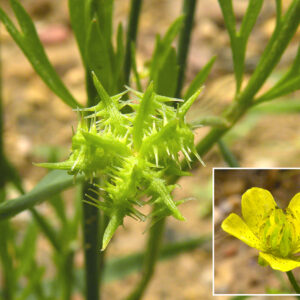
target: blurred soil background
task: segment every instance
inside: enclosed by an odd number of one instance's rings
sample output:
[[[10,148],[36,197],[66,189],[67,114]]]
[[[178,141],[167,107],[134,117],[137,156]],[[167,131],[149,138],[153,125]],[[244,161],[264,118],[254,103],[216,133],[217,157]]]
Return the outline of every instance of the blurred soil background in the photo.
[[[262,267],[257,262],[258,254],[258,250],[251,248],[239,240],[229,235],[221,229],[221,223],[229,214],[233,212],[241,216],[241,195],[248,189],[254,187],[260,187],[269,190],[273,196],[278,206],[283,209],[287,207],[293,196],[300,191],[300,169],[270,170],[254,170],[250,169],[246,170],[224,170],[216,169],[214,174],[214,244],[215,282],[215,293],[222,294],[261,294],[268,293],[291,294],[293,291],[287,279],[287,275],[282,272],[273,270],[269,267]],[[292,271],[297,279],[300,277],[299,268]]]
[[[77,116],[48,89],[35,73],[24,56],[1,25],[0,39],[2,48],[4,108],[5,114],[5,151],[24,179],[26,190],[30,190],[46,174],[46,170],[32,166],[32,162],[42,162],[54,156],[60,161],[68,155],[72,133],[71,127],[77,125]],[[201,115],[219,114],[233,98],[235,88],[229,40],[217,0],[200,0],[198,2],[187,71],[188,83],[213,55],[217,55],[217,59],[202,96],[195,105],[191,118]],[[289,114],[252,112],[246,117],[227,135],[225,140],[244,167],[297,167],[300,163],[300,116],[299,111]],[[63,80],[78,100],[84,103],[85,97],[83,68],[69,22],[67,1],[51,0],[23,0],[22,3],[33,18],[50,60]],[[160,262],[157,268],[155,276],[146,293],[145,300],[184,300],[212,299],[212,280],[211,245],[207,244],[191,253],[183,254],[171,260]],[[212,229],[211,218],[211,189],[212,167],[225,166],[216,146],[204,159],[206,166],[193,171],[193,176],[182,179],[175,195],[177,199],[193,196],[194,200],[182,205],[181,210],[187,221],[182,223],[169,218],[165,235],[165,241],[175,241],[210,233]],[[150,59],[157,33],[164,34],[171,22],[181,13],[182,0],[144,0],[138,39],[138,67],[141,72],[145,72],[144,63]],[[216,280],[221,284],[223,291],[229,289],[232,282],[243,282],[243,274],[247,275],[256,265],[254,259],[252,266],[244,262],[244,251],[237,257],[241,244],[221,237],[218,244],[222,249],[218,263]],[[262,11],[249,41],[246,64],[246,72],[250,75],[255,67],[275,25],[275,0],[265,0]],[[127,219],[124,228],[120,228],[111,244],[107,254],[108,258],[143,250],[146,224]],[[103,299],[121,299],[131,290],[138,278],[136,273],[123,280],[106,283]],[[264,89],[269,88],[291,63],[296,53],[300,35],[299,30]],[[46,266],[50,275],[53,270],[51,266],[51,251],[48,242],[41,237],[39,245],[42,254],[37,259]],[[125,24],[130,1],[115,0],[115,19]],[[252,290],[265,292],[266,284],[259,276],[268,270],[264,269],[257,273],[253,272],[252,281],[245,283]],[[234,4],[238,24],[245,12],[248,1],[236,0]],[[15,225],[21,228],[26,225],[30,215],[25,212],[14,218]],[[228,194],[240,195],[241,191],[234,181],[228,188]],[[45,203],[38,207],[41,212],[52,217],[53,213]],[[285,102],[299,101],[300,93],[295,93],[286,97]],[[68,191],[64,195],[71,211],[73,192]],[[231,203],[227,198],[224,202],[225,208],[219,203],[220,215],[227,213],[226,203]],[[76,265],[80,268],[83,264],[83,256],[80,252],[76,257]],[[204,127],[197,132],[198,140],[209,130]],[[228,258],[236,261],[237,268],[233,269],[227,263]],[[9,11],[8,0],[1,0],[1,7]],[[273,287],[277,287],[280,281],[268,282]],[[291,1],[284,0],[282,5],[286,8]],[[10,198],[17,196],[14,190],[10,190]],[[78,294],[74,296],[74,300],[84,299]],[[237,195],[235,199],[236,206],[239,200]]]

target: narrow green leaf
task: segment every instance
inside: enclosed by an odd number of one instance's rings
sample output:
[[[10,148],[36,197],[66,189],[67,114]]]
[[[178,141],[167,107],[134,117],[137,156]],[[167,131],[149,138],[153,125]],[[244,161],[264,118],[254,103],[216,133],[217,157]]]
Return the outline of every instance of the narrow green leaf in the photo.
[[[55,170],[50,172],[37,184],[33,190],[24,195],[14,199],[6,201],[0,205],[0,220],[6,219],[11,217],[44,201],[48,199],[52,196],[70,187],[83,181],[84,177],[83,175],[77,176],[75,183],[73,176],[69,175],[66,171]]]
[[[81,106],[73,97],[67,89],[59,77],[48,59],[44,49],[41,43],[33,23],[30,17],[21,5],[17,0],[9,0],[13,9],[21,28],[22,32],[19,32],[3,10],[0,7],[0,18],[7,30],[15,41],[17,43],[36,71],[50,89],[68,105],[74,108]]]
[[[17,252],[17,258],[19,263],[18,266],[17,271],[17,275],[15,275],[19,278],[27,273],[30,269],[32,262],[35,258],[36,252],[36,244],[38,233],[38,229],[36,223],[32,221],[27,226],[27,228],[22,243]]]
[[[236,35],[236,24],[233,7],[232,2],[232,0],[218,0],[219,4],[221,8],[225,23],[227,29],[232,40]]]
[[[261,87],[269,75],[275,67],[279,61],[283,53],[287,46],[297,29],[300,21],[299,17],[300,13],[300,0],[294,0],[290,6],[284,17],[282,21],[282,25],[279,30],[274,32],[258,64],[254,73],[251,77],[246,87],[238,98],[238,101],[243,102],[245,106],[252,102],[253,98],[257,92]]]
[[[231,42],[232,54],[233,60],[233,64],[236,82],[236,92],[238,93],[241,87],[244,69],[245,56],[246,52],[246,45],[243,41],[243,38],[240,36],[236,36]]]
[[[115,60],[114,49],[112,43],[112,34],[113,28],[112,24],[113,12],[113,8],[114,0],[94,0],[93,2],[95,6],[95,13],[97,21],[98,22],[100,31],[103,37],[108,54],[109,58],[111,76],[110,81],[111,79],[111,84],[110,88],[106,87],[110,94],[113,94],[120,91],[116,88],[117,82],[116,72],[114,73],[116,61]]]
[[[288,113],[295,114],[300,113],[300,102],[299,100],[291,99],[286,99],[282,100],[277,100],[270,102],[266,102],[258,105],[251,108],[251,112],[255,113],[272,114],[270,113],[279,114],[284,114]]]
[[[222,139],[221,138],[218,142],[218,145],[223,158],[228,165],[229,167],[234,168],[240,167],[239,163],[235,156],[234,155],[230,150]]]
[[[177,60],[176,53],[174,48],[170,48],[169,52],[161,66],[159,70],[158,69],[157,81],[155,85],[156,87],[156,93],[164,95],[170,97],[174,97],[176,92],[177,86],[178,75],[179,67],[177,64]]]
[[[138,110],[135,119],[133,126],[133,141],[135,149],[138,150],[141,146],[144,132],[144,128],[150,124],[148,122],[151,115],[151,111],[154,109],[153,104],[154,96],[153,87],[153,83],[150,83],[150,84],[144,94]]]
[[[257,99],[257,100],[254,101],[260,103],[262,102],[269,101],[282,96],[288,94],[292,92],[300,89],[300,75],[299,75],[294,78],[289,80],[289,81],[279,84],[277,84],[267,92]]]
[[[119,23],[118,29],[117,32],[117,40],[116,45],[117,43],[115,58],[115,67],[116,77],[118,81],[118,90],[122,90],[123,86],[124,86],[123,69],[124,65],[125,49],[124,45],[123,28],[122,23]]]
[[[230,124],[225,118],[218,116],[205,116],[197,118],[195,121],[194,121],[190,123],[190,126],[193,128],[199,128],[205,126],[215,127],[220,128],[227,128],[231,125]]]
[[[69,237],[70,240],[76,240],[78,236],[78,231],[80,227],[80,223],[82,219],[82,197],[81,192],[82,188],[81,186],[77,186],[76,188],[75,207],[73,217],[71,221],[69,223],[69,229],[68,231],[70,236]]]
[[[38,225],[41,230],[57,252],[60,252],[62,248],[59,239],[57,238],[58,234],[57,233],[54,229],[52,224],[37,211],[36,209],[32,208],[31,207],[31,212],[34,219]]]
[[[191,97],[204,83],[207,78],[216,59],[216,55],[209,60],[209,61],[199,72],[189,86],[186,91],[183,98],[186,100],[187,99]]]
[[[251,32],[256,22],[258,16],[262,7],[263,0],[250,0],[247,9],[245,16],[243,18],[242,24],[240,30],[237,34],[236,39],[233,44],[234,48],[233,49],[234,66],[237,84],[237,91],[239,91],[241,86],[243,77],[245,62],[246,51],[248,39]]]
[[[162,42],[165,48],[166,48],[170,47],[172,43],[178,34],[183,24],[185,17],[184,15],[180,16],[170,25],[170,26],[167,32],[162,40]]]
[[[106,91],[111,91],[113,84],[112,71],[113,69],[111,64],[111,60],[108,48],[103,35],[99,28],[98,20],[93,19],[89,27],[88,34],[86,49],[87,53],[87,60],[89,68],[94,72],[101,82],[104,87]]]
[[[68,0],[70,19],[71,25],[73,29],[75,36],[80,52],[82,59],[85,65],[85,59],[86,61],[85,55],[86,33],[85,6],[86,8],[85,0]]]
[[[132,42],[131,53],[132,69],[135,77],[137,88],[137,90],[141,92],[142,91],[142,87],[140,77],[137,69],[136,58],[136,54],[134,42],[133,44]]]
[[[172,46],[172,43],[179,32],[183,24],[184,18],[184,16],[181,16],[175,20],[170,26],[167,32],[163,38],[161,40],[160,36],[156,36],[156,44],[154,52],[151,63],[150,74],[150,80],[156,81],[158,74],[157,76],[158,71],[161,67],[165,60]]]
[[[257,99],[255,101],[256,104],[266,101],[272,100],[273,99],[284,95],[297,90],[300,89],[300,85],[299,81],[300,75],[300,45],[298,48],[297,54],[291,67],[282,77],[272,88]]]
[[[229,34],[231,46],[233,62],[234,70],[236,81],[236,91],[239,91],[241,85],[244,66],[245,50],[246,50],[245,46],[241,37],[237,35],[236,28],[236,24],[233,7],[232,0],[218,0],[224,17],[225,24]]]
[[[295,58],[291,69],[288,74],[288,79],[289,77],[290,76],[296,75],[300,74],[300,46],[299,44],[297,54]]]
[[[180,107],[178,112],[179,116],[185,116],[188,111],[192,105],[198,97],[202,91],[203,89],[203,87],[202,87],[193,94],[190,98],[185,101],[181,107]]]
[[[150,67],[150,74],[149,76],[152,81],[155,77],[157,73],[158,68],[160,63],[160,56],[162,55],[163,51],[163,47],[161,39],[162,38],[158,35],[156,35],[156,39],[154,51],[152,55],[152,57]]]
[[[53,208],[57,216],[63,224],[65,224],[67,220],[66,217],[66,210],[65,212],[66,207],[65,207],[63,199],[61,195],[59,194],[55,195],[54,195],[50,201],[50,204]]]
[[[98,0],[93,2],[96,3],[97,9],[96,7],[97,18],[99,22],[100,29],[104,36],[107,46],[110,42],[111,44],[112,32],[112,26],[113,8],[114,0]]]
[[[10,254],[9,248],[11,245],[10,241],[12,238],[12,229],[8,221],[3,221],[5,222],[0,222],[0,233],[1,231],[0,240],[0,258],[3,287],[3,294],[8,298],[12,299],[14,294],[16,282],[16,270],[13,266],[13,258]]]
[[[225,24],[229,33],[232,51],[234,69],[236,80],[236,91],[239,92],[241,86],[244,70],[244,65],[246,52],[247,42],[250,34],[252,30],[260,11],[264,0],[250,0],[246,13],[243,19],[240,31],[236,32],[235,18],[232,4],[232,0],[218,0],[221,7],[225,21]]]
[[[279,27],[281,22],[282,8],[282,0],[276,0],[276,27]]]
[[[245,16],[243,18],[242,24],[240,30],[238,34],[239,35],[243,38],[243,43],[247,43],[247,41],[252,30],[254,26],[260,12],[263,4],[263,0],[250,0],[247,9]]]

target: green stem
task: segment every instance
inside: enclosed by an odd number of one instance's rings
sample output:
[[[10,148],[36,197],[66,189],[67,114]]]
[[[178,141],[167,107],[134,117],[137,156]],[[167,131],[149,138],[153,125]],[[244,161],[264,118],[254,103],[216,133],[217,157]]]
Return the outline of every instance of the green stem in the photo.
[[[91,205],[83,202],[83,226],[84,246],[85,268],[85,274],[86,300],[99,300],[99,258],[100,252],[99,229],[99,210]],[[86,194],[90,194],[91,193],[89,189],[92,187],[88,182],[84,182],[83,187],[82,198],[87,198]],[[94,194],[90,195],[94,197]]]
[[[184,0],[183,7],[182,11],[185,16],[184,24],[180,33],[178,47],[178,62],[179,68],[177,86],[176,97],[180,97],[185,75],[186,64],[189,48],[194,18],[194,16],[197,0]]]
[[[83,202],[83,230],[84,246],[85,268],[85,288],[86,300],[100,300],[100,293],[99,295],[100,288],[100,268],[99,270],[100,251],[101,247],[100,246],[99,232],[100,216],[99,210],[93,206],[87,203]],[[93,83],[90,70],[86,70],[86,87],[88,99],[87,103],[87,107],[95,105],[97,100],[97,93]],[[82,200],[87,198],[87,194],[95,198],[95,195],[90,190],[93,186],[87,181],[83,183],[82,192]]]
[[[142,297],[154,273],[155,267],[159,254],[161,244],[165,225],[166,218],[163,218],[151,227],[150,230],[148,239],[147,244],[146,251],[143,263],[143,273],[142,277],[140,281],[133,292],[125,299],[130,300],[138,300],[142,299]]]
[[[286,271],[289,280],[294,289],[297,294],[300,294],[300,288],[296,280],[295,279],[294,275],[293,275],[292,271],[288,271],[287,273]],[[300,299],[300,297],[296,297],[299,299]]]
[[[300,0],[294,0],[290,6],[282,21],[282,26],[277,30],[277,26],[255,70],[242,94],[238,98],[238,100],[246,105],[249,105],[253,99],[255,95],[264,83],[268,77],[279,61],[282,55],[288,44],[294,35],[298,27],[300,21],[299,17],[300,13]]]
[[[125,85],[129,84],[130,73],[131,67],[131,51],[132,43],[134,43],[135,45],[137,35],[139,18],[140,12],[141,10],[142,0],[131,0],[131,5],[127,35],[125,54],[124,67],[124,81]]]

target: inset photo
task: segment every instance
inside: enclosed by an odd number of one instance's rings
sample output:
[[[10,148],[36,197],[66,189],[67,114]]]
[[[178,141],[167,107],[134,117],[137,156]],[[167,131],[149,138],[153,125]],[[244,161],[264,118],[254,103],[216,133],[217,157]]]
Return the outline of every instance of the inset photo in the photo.
[[[213,295],[267,295],[272,294],[289,296],[300,295],[300,168],[282,169],[224,168],[214,168],[213,173],[213,222],[214,226],[213,241]]]

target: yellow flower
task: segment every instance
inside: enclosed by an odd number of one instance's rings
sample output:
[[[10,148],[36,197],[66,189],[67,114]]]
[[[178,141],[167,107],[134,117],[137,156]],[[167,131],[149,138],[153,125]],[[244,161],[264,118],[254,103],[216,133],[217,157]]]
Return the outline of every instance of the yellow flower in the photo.
[[[300,257],[296,254],[300,252],[300,193],[297,193],[291,200],[287,208],[283,210],[279,208],[273,198],[272,194],[267,190],[255,187],[248,190],[243,194],[241,203],[242,213],[242,218],[236,214],[232,213],[223,221],[221,226],[223,230],[244,242],[249,246],[257,249],[260,251],[258,260],[261,265],[270,265],[273,269],[285,272],[289,271],[300,266]]]

